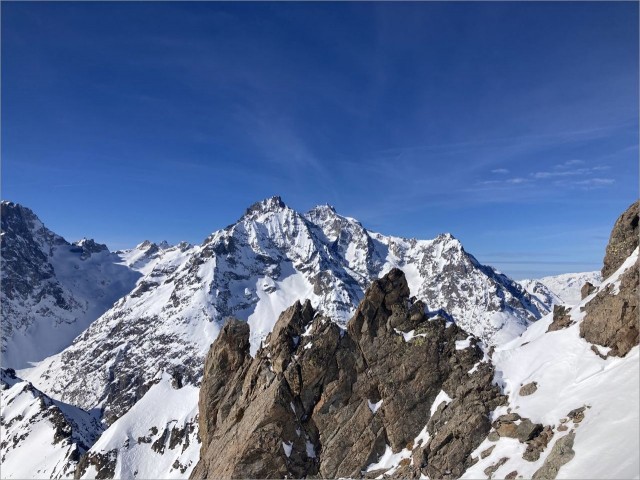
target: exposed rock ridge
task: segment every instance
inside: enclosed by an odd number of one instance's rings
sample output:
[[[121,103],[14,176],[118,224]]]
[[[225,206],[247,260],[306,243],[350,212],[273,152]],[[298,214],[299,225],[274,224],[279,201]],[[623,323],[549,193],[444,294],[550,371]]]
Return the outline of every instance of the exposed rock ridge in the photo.
[[[460,476],[471,462],[470,455],[492,427],[488,414],[504,400],[492,382],[494,373],[475,338],[441,317],[427,318],[423,302],[412,302],[404,274],[396,268],[370,286],[345,331],[329,319],[316,315],[309,301],[294,304],[281,315],[272,332],[254,358],[249,355],[249,328],[246,323],[230,319],[213,344],[207,357],[200,395],[200,436],[202,440],[200,459],[190,478],[272,478],[320,476],[326,478],[365,476],[388,448],[407,459],[390,470],[386,468],[381,473],[403,477],[455,478]]]

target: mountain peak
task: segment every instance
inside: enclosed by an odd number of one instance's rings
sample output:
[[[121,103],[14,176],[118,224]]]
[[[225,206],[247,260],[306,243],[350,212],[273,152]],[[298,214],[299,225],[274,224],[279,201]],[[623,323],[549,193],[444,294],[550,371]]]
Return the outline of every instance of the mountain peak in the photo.
[[[271,197],[255,203],[248,208],[245,213],[245,216],[249,216],[253,214],[258,214],[270,212],[275,212],[283,210],[289,207],[282,201],[281,197],[276,195]]]
[[[329,220],[334,220],[338,215],[335,208],[328,204],[323,205],[318,205],[314,207],[305,214],[305,217],[315,223],[321,222]]]

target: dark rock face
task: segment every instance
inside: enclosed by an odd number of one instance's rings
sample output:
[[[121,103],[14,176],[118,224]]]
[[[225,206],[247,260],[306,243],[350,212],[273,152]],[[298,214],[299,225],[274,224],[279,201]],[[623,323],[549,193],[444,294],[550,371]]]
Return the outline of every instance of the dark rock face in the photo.
[[[639,241],[639,228],[638,230],[640,201],[636,201],[618,218],[613,228],[606,250],[602,272],[603,279],[605,279],[617,270],[633,251],[638,247]]]
[[[406,279],[401,271],[394,270],[372,284],[345,331],[329,320],[315,315],[310,303],[297,303],[283,313],[263,346],[252,359],[249,353],[249,326],[234,320],[227,323],[208,354],[200,395],[200,433],[202,444],[200,459],[191,478],[272,478],[318,476],[326,478],[371,476],[364,470],[378,460],[388,446],[396,453],[406,448],[408,455],[393,475],[401,477],[419,477],[422,472],[432,478],[452,478],[460,476],[471,463],[470,454],[486,436],[490,428],[489,412],[504,401],[492,380],[494,372],[489,363],[479,363],[484,355],[473,338],[468,348],[456,349],[456,341],[468,339],[468,334],[441,318],[428,319],[422,302],[410,303]],[[440,403],[431,417],[431,406],[441,390],[453,400]],[[413,442],[425,425],[431,440]]]

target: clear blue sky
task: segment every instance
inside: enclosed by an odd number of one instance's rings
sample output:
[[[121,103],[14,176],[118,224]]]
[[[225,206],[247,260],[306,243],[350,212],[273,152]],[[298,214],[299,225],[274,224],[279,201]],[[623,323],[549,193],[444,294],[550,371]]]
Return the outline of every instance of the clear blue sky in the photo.
[[[143,239],[200,242],[211,232],[234,222],[252,202],[276,194],[299,212],[324,202],[381,233],[424,238],[451,231],[478,258],[517,278],[599,268],[613,220],[638,196],[638,4],[617,2],[445,3],[102,3],[2,3],[2,197],[31,207],[48,226],[71,241],[87,235],[118,249],[134,245]]]

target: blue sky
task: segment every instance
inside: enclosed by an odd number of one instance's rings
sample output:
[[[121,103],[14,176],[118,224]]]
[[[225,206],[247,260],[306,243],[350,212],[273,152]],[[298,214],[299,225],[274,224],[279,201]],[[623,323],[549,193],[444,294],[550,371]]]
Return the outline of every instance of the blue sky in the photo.
[[[2,197],[28,205],[55,231],[72,240],[87,236],[121,249],[147,239],[200,243],[209,233],[235,221],[252,202],[276,194],[299,212],[325,202],[381,233],[424,238],[451,231],[479,259],[517,278],[598,269],[614,219],[638,196],[638,4],[633,2],[357,3],[19,3],[2,2]]]

